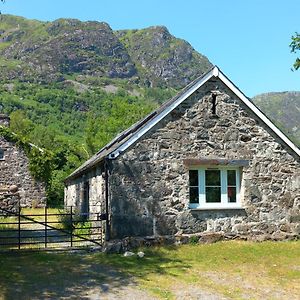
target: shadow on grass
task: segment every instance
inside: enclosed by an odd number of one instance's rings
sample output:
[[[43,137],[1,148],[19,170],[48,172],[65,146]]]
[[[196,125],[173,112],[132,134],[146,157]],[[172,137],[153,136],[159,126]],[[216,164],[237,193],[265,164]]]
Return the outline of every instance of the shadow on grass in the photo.
[[[90,299],[92,295],[95,297],[104,296],[110,293],[114,294],[130,285],[135,285],[135,278],[146,278],[148,274],[155,273],[164,274],[175,276],[173,272],[176,267],[176,272],[183,272],[190,267],[180,260],[168,258],[166,253],[153,249],[146,251],[146,257],[141,259],[135,256],[127,258],[120,255],[107,255],[100,253],[85,253],[81,254],[75,253],[52,253],[40,252],[22,253],[18,252],[8,253],[0,253],[0,299]],[[166,251],[172,251],[171,247]]]

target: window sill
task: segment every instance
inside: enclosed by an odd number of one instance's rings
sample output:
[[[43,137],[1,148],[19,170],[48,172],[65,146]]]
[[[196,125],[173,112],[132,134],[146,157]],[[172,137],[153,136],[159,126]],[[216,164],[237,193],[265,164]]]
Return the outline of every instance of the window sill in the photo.
[[[242,210],[245,208],[241,206],[222,206],[214,207],[216,206],[210,207],[212,206],[199,207],[201,206],[197,207],[193,207],[189,206],[189,209],[194,211],[203,210]]]

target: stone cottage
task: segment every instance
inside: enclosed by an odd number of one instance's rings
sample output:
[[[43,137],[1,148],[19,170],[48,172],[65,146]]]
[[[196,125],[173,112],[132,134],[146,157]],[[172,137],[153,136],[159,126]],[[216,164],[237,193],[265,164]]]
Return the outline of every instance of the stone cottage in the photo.
[[[69,176],[65,182],[65,205],[77,205],[87,214],[95,204],[107,214],[107,238],[122,238],[128,236],[157,236],[217,232],[230,237],[241,237],[258,236],[277,239],[300,235],[300,149],[294,144],[224,75],[218,67],[214,68],[193,82],[154,112],[119,135]]]
[[[33,207],[44,206],[46,202],[45,189],[45,184],[34,179],[30,173],[29,168],[29,161],[24,151],[14,142],[9,140],[0,134],[0,208],[12,210],[17,208],[19,204],[23,207]],[[9,117],[0,113],[0,127],[9,127]]]

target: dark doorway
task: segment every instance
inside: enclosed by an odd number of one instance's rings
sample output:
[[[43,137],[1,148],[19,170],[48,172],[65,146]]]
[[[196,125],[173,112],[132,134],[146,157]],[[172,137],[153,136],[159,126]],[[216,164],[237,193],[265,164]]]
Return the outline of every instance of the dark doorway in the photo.
[[[89,182],[88,181],[84,183],[83,199],[82,201],[81,210],[82,216],[84,220],[87,220],[89,215],[89,190],[90,190],[89,186]]]

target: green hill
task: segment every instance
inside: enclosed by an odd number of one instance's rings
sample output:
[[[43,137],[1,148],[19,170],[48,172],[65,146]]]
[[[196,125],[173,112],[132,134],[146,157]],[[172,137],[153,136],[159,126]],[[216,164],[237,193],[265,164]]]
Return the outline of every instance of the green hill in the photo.
[[[252,99],[257,106],[279,127],[300,147],[300,92],[275,92],[271,93],[267,93],[256,96]]]
[[[115,32],[104,22],[83,22],[73,19],[61,19],[51,22],[42,22],[9,15],[1,15],[0,30],[0,95],[1,110],[9,114],[17,110],[24,111],[23,117],[30,120],[32,129],[25,133],[38,145],[49,147],[44,139],[51,132],[57,138],[67,139],[82,147],[84,152],[89,152],[101,146],[118,132],[128,126],[175,93],[181,87],[209,69],[211,65],[207,58],[195,51],[190,44],[171,35],[165,27],[152,27],[140,30],[124,30]],[[86,130],[91,127],[88,119],[101,120],[102,128],[98,128],[92,149],[86,146]],[[126,109],[129,113],[124,115]],[[41,131],[48,132],[43,135]]]

